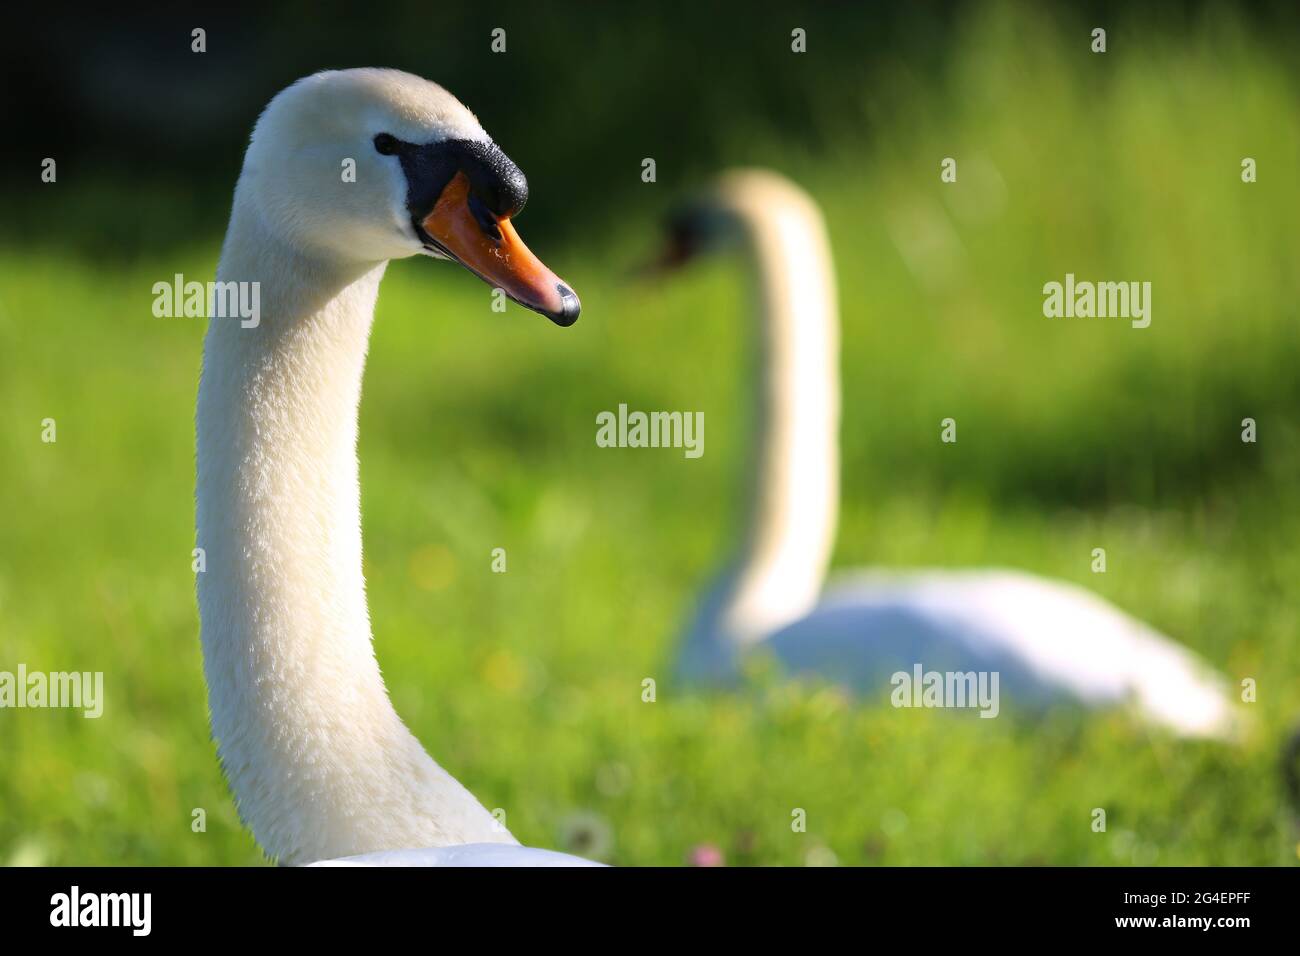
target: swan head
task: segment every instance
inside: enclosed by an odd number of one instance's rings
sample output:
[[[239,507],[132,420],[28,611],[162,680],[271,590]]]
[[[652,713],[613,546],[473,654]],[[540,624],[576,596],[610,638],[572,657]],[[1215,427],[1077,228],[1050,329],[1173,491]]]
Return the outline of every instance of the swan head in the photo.
[[[659,261],[662,268],[677,268],[703,256],[725,253],[753,241],[757,231],[769,228],[779,231],[807,221],[820,223],[820,213],[815,202],[804,190],[782,175],[765,169],[737,169],[724,174],[675,208],[666,221],[667,244]]]
[[[471,111],[438,84],[404,72],[386,69],[352,69],[318,73],[300,80],[276,95],[257,121],[238,186],[243,200],[252,204],[272,237],[320,256],[371,263],[421,254],[455,261],[520,304],[567,326],[577,320],[581,305],[574,291],[527,249],[511,222],[523,207],[529,192],[524,174],[489,137]]]

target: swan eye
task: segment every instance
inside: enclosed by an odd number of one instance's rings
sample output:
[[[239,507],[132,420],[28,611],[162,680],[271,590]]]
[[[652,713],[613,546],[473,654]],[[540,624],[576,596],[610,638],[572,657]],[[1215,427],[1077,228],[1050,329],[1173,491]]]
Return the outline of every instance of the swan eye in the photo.
[[[391,155],[395,153],[397,149],[397,139],[388,133],[380,133],[374,137],[373,143],[376,151],[382,155]]]

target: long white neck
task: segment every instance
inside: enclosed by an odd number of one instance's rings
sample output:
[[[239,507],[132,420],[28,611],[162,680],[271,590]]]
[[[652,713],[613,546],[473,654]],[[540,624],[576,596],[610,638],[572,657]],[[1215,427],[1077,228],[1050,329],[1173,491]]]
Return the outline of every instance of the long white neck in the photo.
[[[761,342],[757,426],[748,529],[735,564],[724,576],[706,616],[714,619],[706,625],[716,641],[738,647],[756,641],[806,614],[818,600],[833,550],[838,508],[839,335],[835,285],[828,238],[820,212],[810,198],[791,184],[768,174],[752,173],[731,177],[723,188],[743,226],[757,286]]]
[[[260,325],[244,329],[238,319],[213,318],[206,335],[197,413],[197,542],[207,566],[196,578],[213,735],[242,816],[268,854],[287,864],[379,850],[514,840],[470,794],[428,756],[391,706],[372,648],[362,572],[356,432],[363,367],[383,263],[348,263],[312,258],[273,239],[239,189],[217,278],[260,282]]]

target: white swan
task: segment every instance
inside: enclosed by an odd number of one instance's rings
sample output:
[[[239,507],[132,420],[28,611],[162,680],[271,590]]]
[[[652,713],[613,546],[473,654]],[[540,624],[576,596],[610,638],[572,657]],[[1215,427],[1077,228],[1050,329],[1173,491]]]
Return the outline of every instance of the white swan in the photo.
[[[761,171],[732,172],[674,220],[672,262],[740,240],[753,264],[758,290],[762,343],[757,445],[747,533],[736,560],[707,594],[686,637],[680,667],[686,678],[724,680],[734,676],[740,655],[761,646],[775,655],[787,671],[818,674],[884,700],[904,684],[891,681],[899,672],[997,672],[1002,702],[1033,709],[1066,699],[1097,707],[1131,699],[1144,717],[1184,735],[1226,736],[1235,724],[1224,681],[1192,653],[1082,588],[1011,570],[864,572],[837,577],[823,594],[837,520],[839,395],[838,316],[829,244],[820,211],[810,196],[781,176]]]
[[[520,303],[568,326],[579,315],[578,297],[525,248],[509,221],[526,199],[526,180],[462,104],[436,84],[395,70],[362,69],[319,73],[295,83],[273,99],[256,124],[239,180],[219,268],[218,281],[260,283],[258,323],[213,317],[207,331],[197,409],[197,540],[207,564],[196,579],[212,731],[242,818],[268,855],[287,865],[350,856],[353,863],[529,865],[583,864],[577,858],[520,848],[509,832],[466,789],[429,757],[392,708],[372,648],[361,561],[356,431],[363,368],[378,288],[388,260],[422,254],[457,260]]]

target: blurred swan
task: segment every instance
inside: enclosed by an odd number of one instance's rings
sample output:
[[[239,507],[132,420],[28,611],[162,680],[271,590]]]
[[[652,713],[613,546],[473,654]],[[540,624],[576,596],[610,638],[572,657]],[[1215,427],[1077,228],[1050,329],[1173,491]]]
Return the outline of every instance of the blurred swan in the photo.
[[[729,172],[673,220],[669,264],[738,244],[745,250],[756,286],[761,349],[756,444],[745,534],[734,560],[705,595],[684,642],[679,670],[687,679],[730,681],[743,654],[761,648],[794,674],[816,674],[881,700],[895,693],[894,674],[925,672],[997,672],[1003,702],[1035,710],[1067,700],[1094,707],[1132,701],[1143,718],[1183,735],[1224,737],[1235,726],[1225,681],[1192,653],[1083,588],[1011,570],[893,572],[874,570],[837,576],[823,592],[837,522],[839,396],[838,311],[829,243],[820,210],[803,189],[766,170]]]
[[[266,853],[286,865],[350,856],[343,863],[389,865],[582,865],[586,860],[522,848],[502,823],[428,755],[392,707],[373,650],[362,572],[356,432],[363,369],[378,289],[388,260],[423,254],[459,262],[516,301],[567,326],[579,316],[578,297],[523,246],[510,220],[526,199],[526,180],[465,107],[438,85],[395,70],[362,69],[318,73],[278,93],[257,122],[239,179],[218,272],[220,282],[259,283],[260,313],[250,321],[212,316],[206,336],[197,408],[197,541],[207,566],[196,578],[212,732],[241,815]]]

